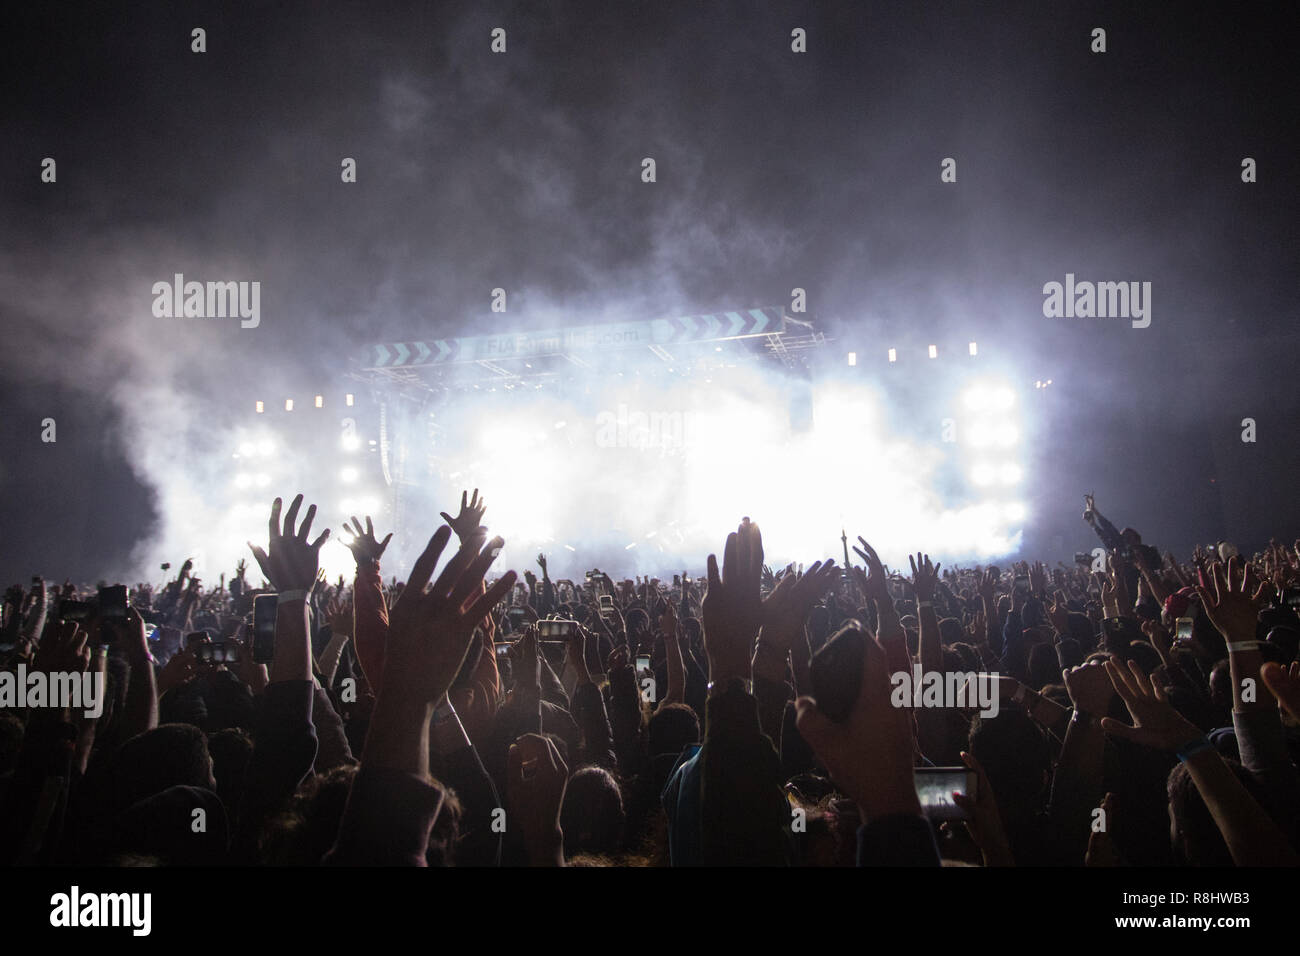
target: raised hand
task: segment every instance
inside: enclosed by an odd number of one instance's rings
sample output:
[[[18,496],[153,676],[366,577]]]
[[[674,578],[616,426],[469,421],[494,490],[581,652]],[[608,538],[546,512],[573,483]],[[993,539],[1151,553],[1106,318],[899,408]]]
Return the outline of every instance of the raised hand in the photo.
[[[1108,660],[1104,665],[1116,693],[1120,695],[1134,720],[1133,727],[1109,717],[1103,717],[1101,727],[1108,734],[1130,740],[1141,745],[1170,752],[1177,752],[1189,743],[1200,739],[1203,735],[1199,729],[1179,714],[1169,702],[1163,688],[1155,677],[1147,678],[1136,661],[1129,661],[1127,668]]]
[[[439,528],[415,564],[404,590],[392,608],[384,669],[383,698],[392,693],[411,703],[435,704],[449,688],[458,671],[473,638],[473,629],[514,585],[515,575],[510,570],[481,594],[484,577],[504,542],[499,536],[484,544],[481,534],[463,543],[431,587],[426,590],[434,569],[451,535],[450,528]],[[477,597],[466,607],[469,598],[477,593]]]
[[[1294,719],[1300,722],[1300,661],[1293,661],[1287,668],[1275,662],[1265,663],[1261,669],[1261,677],[1268,688],[1278,700],[1281,706]]]
[[[508,748],[506,794],[510,819],[517,821],[522,832],[531,865],[564,865],[563,836],[560,821],[560,812],[567,785],[568,768],[554,743],[546,737],[530,733],[520,737]]]
[[[444,511],[440,515],[456,534],[458,538],[462,543],[476,533],[485,533],[487,529],[481,522],[486,510],[485,498],[480,499],[478,489],[474,489],[472,499],[466,492],[462,492],[462,499],[459,514],[454,518]]]
[[[877,602],[888,602],[892,607],[892,601],[888,589],[888,577],[876,552],[863,537],[859,536],[858,540],[863,547],[854,546],[853,551],[863,559],[867,567],[867,575],[862,583],[867,597]]]
[[[1101,717],[1108,712],[1116,689],[1106,668],[1096,662],[1092,662],[1067,669],[1062,672],[1066,689],[1076,709],[1086,714]]]
[[[914,746],[910,710],[891,704],[891,687],[885,650],[871,635],[866,634],[860,690],[846,721],[839,724],[821,712],[811,697],[800,697],[797,701],[797,728],[827,769],[838,788],[857,802],[865,821],[894,814],[920,814],[920,806],[913,782],[913,760]]]
[[[928,556],[918,552],[915,558],[909,554],[909,561],[912,571],[912,585],[917,601],[931,601],[938,582],[938,572],[941,565],[932,563]]]
[[[392,537],[391,531],[381,542],[376,539],[371,518],[366,516],[364,529],[358,517],[353,515],[351,528],[344,522],[344,533],[350,537],[344,542],[351,552],[358,567],[365,565],[377,565]]]
[[[278,592],[298,590],[306,592],[314,586],[319,568],[319,550],[331,532],[326,528],[314,542],[308,543],[307,539],[316,511],[316,505],[309,506],[301,526],[295,529],[298,512],[304,498],[300,493],[294,499],[281,525],[282,499],[277,497],[273,503],[270,517],[268,547],[265,551],[249,542],[249,546],[268,582]]]
[[[799,578],[792,573],[784,574],[763,602],[760,644],[769,645],[778,650],[788,651],[797,637],[801,634],[805,622],[813,606],[834,584],[839,572],[833,560],[816,562]]]
[[[760,591],[763,551],[760,528],[745,517],[735,532],[728,535],[721,574],[715,554],[707,556],[708,586],[702,608],[704,639],[711,681],[718,684],[731,678],[752,679],[751,655],[762,618],[762,605]]]
[[[1199,584],[1197,590],[1207,616],[1227,642],[1251,641],[1255,638],[1258,609],[1248,592],[1244,562],[1237,556],[1232,556],[1225,571],[1223,564],[1217,561],[1211,564],[1209,577],[1204,571],[1198,571]]]

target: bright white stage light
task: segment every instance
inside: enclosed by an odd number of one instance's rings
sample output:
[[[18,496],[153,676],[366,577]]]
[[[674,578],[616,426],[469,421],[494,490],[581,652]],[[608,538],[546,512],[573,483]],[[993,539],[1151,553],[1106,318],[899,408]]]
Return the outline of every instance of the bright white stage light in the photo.
[[[358,474],[358,469],[350,466],[343,468],[340,472],[340,480],[346,483],[350,483],[356,481]]]
[[[992,484],[995,479],[996,472],[993,466],[985,462],[974,467],[971,473],[971,482],[978,486],[986,486]]]
[[[257,453],[264,456],[269,456],[272,452],[274,447],[272,442],[268,439],[263,439],[257,444]]]
[[[255,446],[250,442],[244,442],[239,445],[239,452],[242,457],[251,457],[255,452]]]
[[[341,446],[346,451],[356,451],[360,446],[360,439],[354,435],[349,434],[343,436],[341,440]]]
[[[1019,438],[1019,433],[1015,426],[1010,424],[1003,424],[997,429],[996,436],[996,443],[1002,447],[1009,447],[1015,444]]]
[[[271,480],[269,475],[265,473],[259,473],[255,479],[257,487],[264,487],[269,486]]]
[[[1003,513],[1005,518],[1009,521],[1016,522],[1020,522],[1024,520],[1027,514],[1026,506],[1022,503],[1018,502],[1013,502],[1005,505]]]
[[[315,395],[315,408],[323,408],[323,395]]]
[[[238,473],[235,477],[235,483],[236,487],[241,489],[250,487],[252,483],[252,477],[246,473]]]
[[[857,362],[857,353],[854,351],[849,351],[847,357],[849,366],[856,366]]]
[[[969,354],[972,356],[977,356],[977,343],[973,341],[969,343]]]
[[[346,406],[350,407],[354,405],[354,396],[351,392],[345,395],[345,402]]]
[[[967,429],[967,443],[974,448],[984,448],[990,446],[994,440],[994,434],[992,430],[988,425],[982,424],[976,424]]]
[[[293,399],[285,399],[285,410],[290,413],[293,409],[294,405]]]
[[[1022,470],[1018,465],[1011,463],[1003,465],[999,472],[999,478],[1003,484],[1016,484],[1022,479]]]
[[[928,349],[929,358],[933,359],[937,358],[937,346],[932,344]]]
[[[890,348],[888,351],[888,361],[891,363],[896,363],[897,359],[897,350],[894,348]]]
[[[993,409],[1002,411],[1010,409],[1014,404],[1015,399],[1014,392],[1009,388],[1003,387],[995,389],[991,392],[989,397],[990,405]]]

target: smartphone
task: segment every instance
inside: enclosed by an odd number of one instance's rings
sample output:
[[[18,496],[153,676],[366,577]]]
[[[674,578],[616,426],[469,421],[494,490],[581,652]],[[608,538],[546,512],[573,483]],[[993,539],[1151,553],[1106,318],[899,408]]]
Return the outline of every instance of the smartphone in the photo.
[[[1029,594],[1031,586],[1028,575],[1017,575],[1014,580],[1014,586],[1016,591],[1021,594]]]
[[[512,606],[507,609],[507,616],[513,630],[517,630],[522,627],[526,619],[526,609],[521,606]]]
[[[914,784],[924,815],[931,820],[958,820],[967,819],[967,813],[957,805],[952,796],[954,791],[972,799],[976,797],[977,776],[974,771],[964,767],[920,767],[914,769]]]
[[[538,637],[544,641],[549,640],[562,642],[567,640],[576,630],[578,626],[577,622],[571,620],[555,619],[546,619],[537,622]]]
[[[92,610],[92,605],[88,602],[76,600],[63,600],[60,604],[60,616],[61,620],[72,622],[84,622],[90,617]]]
[[[273,594],[262,594],[254,598],[252,658],[255,663],[271,663],[274,656],[275,623],[278,600],[278,596]]]
[[[612,595],[599,595],[599,607],[601,615],[614,611],[614,603]]]
[[[122,623],[126,620],[128,605],[127,586],[117,585],[98,589],[98,597],[99,613],[102,620],[111,623]]]
[[[508,659],[510,650],[511,644],[507,642],[499,642],[494,644],[496,657],[499,659]]]
[[[813,695],[819,710],[838,723],[846,721],[860,691],[867,636],[858,620],[850,619],[813,654],[810,664],[810,673]]]
[[[1177,640],[1182,641],[1190,641],[1192,637],[1193,627],[1193,619],[1190,617],[1179,617],[1176,623],[1177,628],[1176,633]]]
[[[639,674],[651,671],[651,658],[647,655],[638,655],[635,660],[636,662],[636,673]]]
[[[239,659],[239,645],[223,642],[217,642],[200,646],[200,660],[205,650],[209,652],[209,659],[214,663],[237,663]]]
[[[158,632],[158,626],[155,624],[146,624],[146,638],[150,641],[157,641],[161,638]]]
[[[558,674],[562,669],[568,646],[567,641],[549,640],[540,640],[537,647],[552,669]]]

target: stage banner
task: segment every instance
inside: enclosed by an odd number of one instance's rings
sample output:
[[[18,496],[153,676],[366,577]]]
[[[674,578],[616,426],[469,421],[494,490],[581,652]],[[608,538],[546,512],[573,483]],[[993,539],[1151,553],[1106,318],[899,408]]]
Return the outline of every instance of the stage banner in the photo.
[[[780,306],[580,327],[543,332],[491,335],[368,345],[363,352],[360,363],[364,369],[398,368],[517,359],[575,353],[725,340],[780,333],[784,331],[784,310]]]

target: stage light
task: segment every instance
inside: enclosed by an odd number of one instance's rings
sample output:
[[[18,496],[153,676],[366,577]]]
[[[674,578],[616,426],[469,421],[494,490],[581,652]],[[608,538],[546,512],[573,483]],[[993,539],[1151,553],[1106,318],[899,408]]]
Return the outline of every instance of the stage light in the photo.
[[[971,473],[971,480],[975,485],[982,486],[986,486],[992,484],[995,478],[995,470],[992,465],[984,463],[975,466]]]
[[[239,454],[245,457],[250,457],[255,454],[255,446],[250,442],[242,442],[239,447]]]
[[[963,402],[968,409],[975,410],[981,410],[989,405],[989,394],[988,390],[981,387],[974,387],[966,391],[963,397]]]
[[[248,488],[252,483],[252,477],[246,473],[240,473],[235,476],[235,484],[237,488]]]
[[[367,496],[357,500],[358,507],[366,514],[371,515],[376,514],[380,511],[381,505],[379,500],[373,496]]]
[[[564,548],[572,552],[576,552],[576,548],[568,544],[564,544]]]
[[[1022,469],[1016,464],[1009,463],[1003,465],[999,472],[1000,481],[1004,484],[1016,484],[1022,479]]]
[[[996,439],[997,444],[1003,447],[1009,447],[1013,445],[1018,441],[1019,435],[1018,430],[1012,425],[1008,424],[1004,424],[998,428]]]
[[[358,476],[358,470],[354,467],[344,467],[340,473],[340,480],[346,483],[354,482]]]
[[[1040,389],[1043,387],[1043,383],[1041,380],[1037,380],[1034,384],[1035,389]]]
[[[852,367],[857,365],[857,355],[855,351],[851,351],[847,353],[848,366]]]
[[[567,422],[563,420],[556,422],[554,426],[555,430],[561,430],[567,426]]]
[[[255,480],[258,487],[264,487],[269,486],[271,480],[269,475],[265,473],[259,473]]]
[[[285,399],[285,411],[290,413],[293,409],[294,404],[292,399]]]
[[[1006,410],[1010,408],[1014,405],[1014,394],[1011,389],[1003,387],[992,391],[989,396],[989,403],[992,408],[999,410]]]
[[[257,414],[262,414],[264,411],[264,405],[263,401],[257,401],[255,408]]]
[[[937,358],[937,346],[932,344],[928,349],[929,358],[933,359]]]
[[[971,447],[978,448],[982,448],[987,447],[993,443],[994,438],[993,433],[988,425],[977,424],[970,427],[967,432],[967,442]]]
[[[1026,516],[1027,511],[1025,505],[1019,502],[1013,502],[1006,505],[1003,512],[1006,519],[1013,522],[1018,522],[1023,521]]]
[[[273,443],[268,439],[263,439],[258,444],[257,448],[259,455],[268,456],[273,452]]]
[[[890,348],[888,351],[888,361],[891,363],[896,363],[897,359],[897,352],[895,348]]]
[[[345,498],[340,500],[339,505],[339,510],[345,514],[350,514],[355,510],[353,506],[353,500],[350,498]]]
[[[342,436],[341,443],[342,448],[346,451],[356,451],[360,446],[360,439],[354,435],[348,435]]]
[[[977,356],[977,343],[973,341],[969,343],[969,352],[970,356]]]
[[[323,395],[315,395],[315,408],[323,408]]]
[[[346,406],[350,407],[354,405],[354,396],[351,392],[345,395],[345,402]]]

